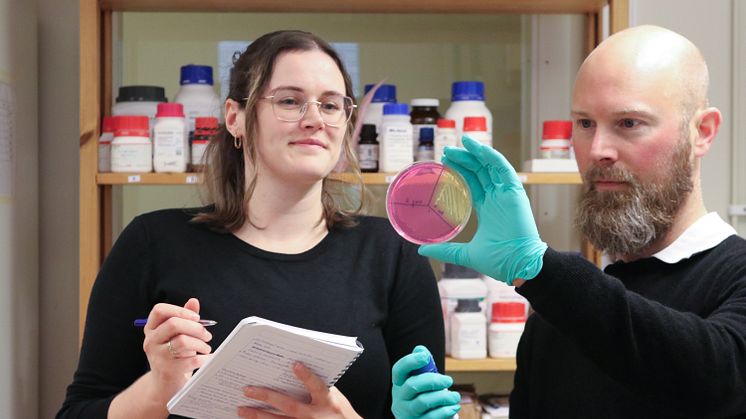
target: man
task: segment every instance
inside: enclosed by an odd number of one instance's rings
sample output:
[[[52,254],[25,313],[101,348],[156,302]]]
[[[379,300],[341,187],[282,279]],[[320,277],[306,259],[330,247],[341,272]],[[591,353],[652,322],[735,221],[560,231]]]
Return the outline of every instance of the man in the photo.
[[[527,418],[746,418],[746,243],[729,225],[705,209],[700,182],[701,158],[709,151],[721,121],[721,114],[707,103],[708,71],[700,51],[684,37],[660,27],[644,26],[626,29],[608,38],[587,57],[577,75],[572,98],[573,143],[584,186],[575,222],[593,244],[616,260],[602,272],[583,259],[553,251],[540,240],[524,190],[512,168],[498,152],[464,139],[466,150],[448,149],[443,160],[464,175],[471,188],[480,226],[471,242],[464,244],[448,243],[420,247],[420,254],[472,267],[487,275],[517,286],[516,290],[530,301],[536,313],[529,318],[519,347],[514,389],[511,395],[511,417]],[[422,365],[418,352],[402,358],[394,367],[394,410],[414,418],[452,403],[443,377],[432,373],[406,379],[405,373]]]

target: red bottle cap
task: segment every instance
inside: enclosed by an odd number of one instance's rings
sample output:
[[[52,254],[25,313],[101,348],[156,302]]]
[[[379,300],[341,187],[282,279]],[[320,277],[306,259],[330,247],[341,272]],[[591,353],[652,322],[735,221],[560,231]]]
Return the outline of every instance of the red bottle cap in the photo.
[[[511,323],[518,323],[526,321],[526,305],[522,302],[509,302],[496,302],[492,304],[492,322]]]
[[[183,106],[181,103],[163,102],[157,104],[157,112],[156,117],[184,117]]]
[[[549,120],[543,122],[543,130],[542,139],[570,139],[572,135],[572,121],[566,120]]]
[[[218,129],[218,119],[214,117],[195,117],[195,130],[200,129]]]
[[[114,117],[110,116],[104,116],[102,122],[102,133],[113,133],[115,130],[115,121]]]
[[[447,119],[441,118],[437,120],[437,127],[440,128],[456,128],[456,121],[451,119]]]
[[[138,137],[149,137],[149,118],[146,116],[140,116],[124,115],[122,116],[116,116],[112,118],[116,119],[114,123],[115,127],[115,137],[137,136]]]
[[[486,117],[481,116],[479,117],[464,117],[464,122],[463,131],[487,131],[487,124]]]

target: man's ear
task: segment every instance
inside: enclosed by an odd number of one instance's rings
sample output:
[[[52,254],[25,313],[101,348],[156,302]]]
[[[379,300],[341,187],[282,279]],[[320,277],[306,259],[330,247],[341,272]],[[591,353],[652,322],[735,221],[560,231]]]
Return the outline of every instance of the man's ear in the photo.
[[[693,150],[696,157],[702,157],[708,152],[718,132],[722,120],[722,116],[719,110],[713,107],[709,107],[700,111],[695,117],[697,118],[696,124],[696,136],[694,140],[694,144]]]

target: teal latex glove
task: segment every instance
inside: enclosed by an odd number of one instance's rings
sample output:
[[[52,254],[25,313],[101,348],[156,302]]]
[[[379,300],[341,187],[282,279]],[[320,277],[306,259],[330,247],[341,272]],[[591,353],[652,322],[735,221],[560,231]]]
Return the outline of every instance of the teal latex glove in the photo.
[[[541,270],[547,245],[540,239],[527,195],[513,167],[499,152],[464,135],[462,142],[466,148],[446,147],[442,162],[460,173],[465,179],[471,191],[473,204],[478,220],[478,227],[471,241],[467,243],[443,243],[420,246],[419,254],[446,262],[469,267],[511,286],[514,279],[521,278],[527,280],[534,278]]]
[[[410,373],[427,365],[432,356],[425,346],[418,345],[411,354],[405,356],[395,363],[392,369],[392,411],[397,419],[421,418],[426,419],[443,419],[453,417],[460,409],[460,394],[447,390],[453,383],[452,377],[433,372],[428,372],[417,375],[410,376]]]

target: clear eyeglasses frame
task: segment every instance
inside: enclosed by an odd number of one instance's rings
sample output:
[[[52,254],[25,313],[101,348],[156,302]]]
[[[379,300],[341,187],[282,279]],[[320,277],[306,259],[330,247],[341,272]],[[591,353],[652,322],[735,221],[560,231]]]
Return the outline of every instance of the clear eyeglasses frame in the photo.
[[[320,98],[320,100],[308,100],[301,92],[288,89],[282,89],[274,92],[274,94],[262,97],[261,99],[270,101],[275,117],[279,120],[285,122],[296,122],[302,119],[307,111],[310,104],[316,105],[322,120],[326,126],[339,127],[345,125],[350,119],[354,110],[357,106],[350,97],[338,94],[327,95]]]

